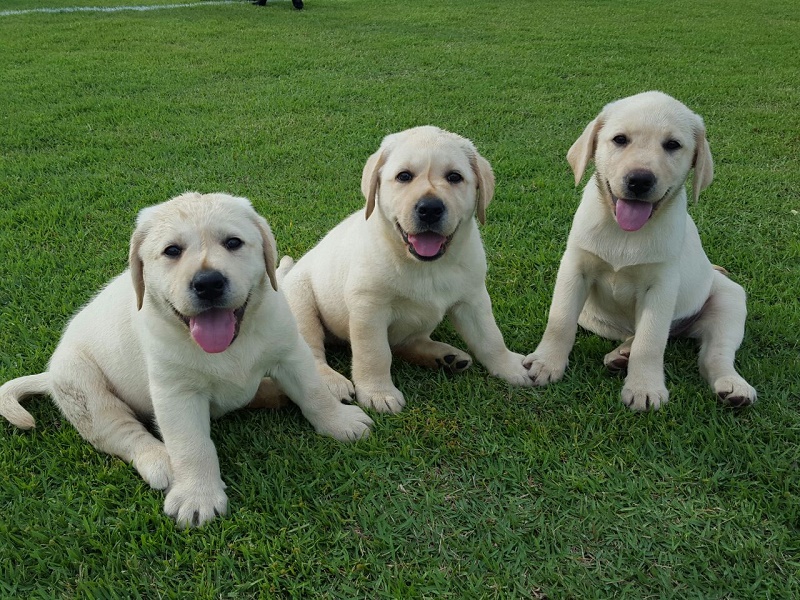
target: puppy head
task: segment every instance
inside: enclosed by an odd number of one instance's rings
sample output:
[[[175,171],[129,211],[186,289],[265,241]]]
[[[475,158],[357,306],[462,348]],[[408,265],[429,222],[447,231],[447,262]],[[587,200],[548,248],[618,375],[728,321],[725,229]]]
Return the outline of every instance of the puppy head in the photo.
[[[252,207],[247,199],[221,194],[202,195],[194,192],[184,194],[164,203],[143,209],[139,214],[130,245],[131,274],[140,310],[146,295],[162,313],[187,326],[193,339],[208,353],[223,352],[235,339],[250,300],[266,292],[266,279],[277,289],[275,274],[276,249],[275,242],[268,224]]]
[[[677,100],[660,92],[647,92],[609,103],[585,129],[583,133],[568,151],[567,158],[574,173],[577,186],[590,160],[595,159],[597,185],[621,228],[627,231],[639,230],[665,204],[675,197],[683,188],[689,172],[694,167],[693,196],[695,201],[713,179],[713,163],[702,118]]]
[[[493,195],[495,180],[490,164],[479,154],[471,141],[460,136],[432,126],[421,126],[386,136],[378,150],[367,161],[362,174],[362,191],[366,199],[366,217],[370,218],[376,208],[381,218],[386,220],[395,232],[397,243],[405,245],[410,256],[421,261],[435,260],[443,256],[461,224],[476,215],[482,224],[485,220],[485,211]]]

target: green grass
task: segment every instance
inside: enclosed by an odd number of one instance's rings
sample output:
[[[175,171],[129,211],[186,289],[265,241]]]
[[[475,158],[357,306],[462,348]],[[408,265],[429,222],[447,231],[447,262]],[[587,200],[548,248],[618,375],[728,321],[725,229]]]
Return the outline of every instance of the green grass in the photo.
[[[286,598],[788,598],[800,596],[800,293],[800,90],[797,85],[800,25],[795,0],[690,2],[471,0],[452,2],[308,0],[305,12],[274,0],[261,10],[246,3],[146,12],[43,14],[0,17],[0,381],[43,370],[65,323],[102,283],[124,268],[135,212],[189,189],[245,194],[272,223],[282,252],[299,256],[333,225],[361,205],[360,170],[385,133],[430,122],[470,137],[493,165],[499,182],[483,233],[490,265],[488,283],[505,341],[518,352],[529,353],[541,337],[559,259],[579,196],[564,157],[571,143],[607,101],[648,89],[666,90],[704,116],[716,165],[716,180],[691,210],[712,261],[725,266],[749,292],[748,330],[737,360],[742,374],[760,391],[757,405],[738,412],[719,407],[697,372],[693,343],[670,343],[665,359],[671,402],[656,414],[631,414],[618,400],[622,382],[604,374],[601,360],[612,342],[580,334],[564,382],[542,390],[513,390],[478,366],[459,378],[396,364],[392,374],[410,403],[399,416],[376,415],[374,436],[349,447],[316,435],[297,411],[235,413],[212,426],[232,513],[198,530],[180,531],[162,512],[163,495],[148,488],[128,464],[93,450],[47,400],[29,402],[38,427],[30,433],[0,424],[0,597]],[[1,9],[135,3],[121,0],[5,0]],[[341,353],[333,363],[346,372],[349,356]],[[459,342],[447,324],[439,337]]]

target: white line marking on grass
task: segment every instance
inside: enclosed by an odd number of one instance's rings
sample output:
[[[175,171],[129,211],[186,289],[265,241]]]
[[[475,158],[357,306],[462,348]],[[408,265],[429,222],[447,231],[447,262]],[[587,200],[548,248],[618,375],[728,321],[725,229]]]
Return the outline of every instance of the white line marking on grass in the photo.
[[[127,11],[146,11],[166,9],[173,9],[200,6],[232,4],[241,0],[212,0],[202,2],[173,4],[157,5],[120,6],[116,7],[78,7],[46,8],[11,10],[0,11],[0,17],[21,15],[37,13],[63,13],[86,12],[100,12],[109,13]]]

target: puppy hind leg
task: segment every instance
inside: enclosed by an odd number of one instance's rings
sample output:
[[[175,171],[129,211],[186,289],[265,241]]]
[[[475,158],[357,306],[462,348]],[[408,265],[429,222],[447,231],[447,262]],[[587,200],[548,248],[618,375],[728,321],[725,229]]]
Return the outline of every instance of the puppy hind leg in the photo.
[[[102,374],[93,367],[83,363],[78,366],[70,366],[52,371],[52,396],[62,412],[84,438],[100,451],[116,456],[133,465],[145,481],[154,489],[166,489],[172,481],[172,470],[164,444],[149,432],[130,407],[114,394],[108,387]],[[64,371],[68,373],[81,373],[81,378],[65,376]]]
[[[285,406],[289,403],[289,398],[272,378],[266,377],[261,381],[257,390],[252,400],[244,407],[250,409],[279,409]]]
[[[392,352],[396,357],[411,363],[428,368],[437,369],[441,368],[453,374],[460,373],[469,368],[473,362],[470,355],[448,344],[431,340],[429,336],[412,340],[402,345],[392,348]]]
[[[627,370],[631,349],[635,337],[631,336],[625,340],[622,344],[612,351],[605,355],[604,360],[604,364],[609,371],[614,374],[624,374]]]
[[[702,316],[687,334],[691,337],[700,339],[700,349],[698,361],[701,374],[708,382],[722,403],[735,407],[750,405],[756,400],[757,392],[738,373],[734,368],[735,353],[743,340],[746,314],[746,294],[741,286],[732,281],[719,272],[715,272],[710,296]]]

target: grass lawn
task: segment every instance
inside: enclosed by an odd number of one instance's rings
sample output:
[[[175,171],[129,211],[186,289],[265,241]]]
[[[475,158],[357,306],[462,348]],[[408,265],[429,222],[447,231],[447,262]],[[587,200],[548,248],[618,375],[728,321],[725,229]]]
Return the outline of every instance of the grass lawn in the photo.
[[[632,414],[618,400],[622,381],[605,374],[601,358],[614,344],[581,332],[563,382],[542,390],[514,390],[478,366],[456,378],[398,363],[392,373],[409,404],[399,416],[376,415],[373,437],[348,446],[316,435],[297,410],[237,413],[213,424],[231,514],[197,530],[181,531],[162,513],[163,493],[149,490],[130,465],[92,449],[47,399],[28,402],[38,427],[27,433],[0,422],[0,597],[41,598],[787,598],[800,597],[800,91],[800,15],[795,0],[644,3],[631,0],[459,0],[455,2],[309,0],[301,13],[286,0],[272,0],[262,9],[244,2],[141,12],[0,15],[0,381],[43,370],[69,316],[126,263],[128,242],[137,210],[189,189],[246,195],[271,222],[282,253],[300,256],[328,229],[363,203],[359,188],[362,165],[386,133],[429,122],[470,137],[496,170],[497,190],[482,231],[490,267],[487,283],[509,348],[532,352],[543,331],[560,255],[579,199],[564,154],[605,102],[652,88],[668,92],[705,117],[716,168],[716,180],[691,210],[712,262],[725,266],[750,294],[747,333],[737,360],[741,372],[759,391],[759,403],[740,412],[720,407],[698,373],[693,342],[670,343],[665,358],[671,402],[655,414]],[[169,0],[4,0],[1,10],[173,3]],[[350,357],[341,352],[333,365],[347,373]],[[447,323],[438,337],[461,344]]]

